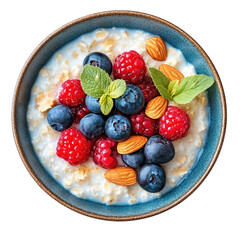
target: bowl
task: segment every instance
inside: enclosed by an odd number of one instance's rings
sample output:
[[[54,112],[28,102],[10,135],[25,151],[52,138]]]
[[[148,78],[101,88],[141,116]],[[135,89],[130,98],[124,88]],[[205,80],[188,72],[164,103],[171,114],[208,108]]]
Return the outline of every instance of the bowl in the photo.
[[[197,189],[209,173],[214,165],[220,152],[223,143],[226,127],[226,102],[224,92],[220,78],[211,60],[197,42],[181,29],[161,18],[144,13],[129,11],[110,11],[92,14],[75,20],[65,25],[54,32],[45,39],[33,52],[25,64],[20,74],[16,87],[14,95],[12,111],[12,124],[15,141],[20,155],[25,166],[31,175],[41,188],[53,198],[65,206],[77,212],[91,217],[108,220],[133,220],[152,216],[163,212],[175,206],[181,202]],[[127,28],[140,29],[160,36],[174,47],[180,49],[188,62],[192,63],[195,67],[198,74],[205,74],[214,78],[216,83],[212,87],[208,89],[208,93],[210,110],[210,123],[206,141],[211,143],[204,146],[202,154],[197,163],[184,180],[177,186],[160,198],[144,203],[120,206],[118,205],[107,205],[90,201],[85,199],[78,198],[65,189],[55,181],[43,167],[35,153],[29,135],[26,117],[26,113],[31,89],[39,71],[55,51],[67,43],[81,35],[99,28],[108,28],[110,27],[123,27]]]

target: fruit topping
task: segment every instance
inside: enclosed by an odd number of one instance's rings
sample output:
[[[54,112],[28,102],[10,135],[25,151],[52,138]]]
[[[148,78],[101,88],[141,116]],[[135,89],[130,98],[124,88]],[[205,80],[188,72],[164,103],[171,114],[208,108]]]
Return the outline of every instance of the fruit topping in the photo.
[[[72,165],[77,165],[86,161],[87,161],[90,155],[91,149],[91,142],[84,137],[82,134],[79,130],[73,128],[69,128],[61,133],[60,137],[57,144],[56,153],[58,157],[62,158],[67,161]]]
[[[131,136],[126,140],[118,143],[117,148],[118,153],[121,154],[129,154],[137,151],[144,147],[147,141],[147,138],[142,136]]]
[[[102,69],[110,75],[112,71],[112,65],[111,61],[108,56],[101,52],[92,52],[85,57],[83,61],[83,66],[87,64],[98,67]]]
[[[91,113],[82,118],[80,122],[80,129],[81,133],[89,139],[92,139],[100,137],[104,132],[104,127],[105,123],[103,117],[97,114]]]
[[[76,79],[72,79],[74,80],[68,80],[62,83],[59,94],[59,102],[70,107],[76,106],[84,103],[86,95],[81,86],[81,84],[80,80]]]
[[[147,142],[144,148],[144,153],[147,160],[147,163],[156,163],[154,164],[166,163],[170,161],[174,158],[175,154],[175,150],[173,145],[171,141],[164,137],[160,135],[154,135],[156,136],[152,136]]]
[[[130,118],[133,131],[136,134],[142,135],[148,137],[150,137],[158,133],[158,124],[156,120],[151,119],[145,115],[144,111],[141,112],[133,115],[132,114]]]
[[[104,136],[103,136],[97,140],[94,145],[92,149],[92,155],[94,163],[106,169],[114,168],[117,166],[118,162],[116,156],[118,155],[116,151],[116,142]]]
[[[125,117],[121,115],[114,115],[110,117],[109,117],[105,125],[105,132],[109,138],[110,138],[115,141],[125,140],[126,139],[130,136],[131,132],[131,124],[128,118]]]
[[[159,134],[173,141],[184,137],[188,134],[188,131],[190,127],[190,119],[188,115],[183,109],[173,106],[168,106],[167,110],[163,116],[159,119]]]
[[[161,117],[165,112],[168,105],[168,100],[160,96],[158,96],[151,100],[147,105],[145,110],[145,114],[150,118],[153,119],[157,119]]]
[[[151,77],[145,76],[143,80],[140,84],[136,85],[142,90],[145,100],[145,102],[148,102],[154,98],[159,95],[159,93],[152,80]]]
[[[167,48],[165,43],[162,39],[162,38],[155,36],[157,37],[153,37],[147,40],[145,44],[146,45],[146,49],[148,53],[154,60],[161,61],[165,61],[167,58],[168,53],[167,52]]]
[[[91,112],[89,110],[85,105],[79,105],[75,107],[72,107],[71,110],[73,112],[75,119],[75,121],[74,122],[78,124],[79,124],[81,119],[86,115]]]
[[[134,185],[137,181],[137,176],[136,172],[132,168],[126,167],[116,167],[118,168],[111,169],[106,171],[104,175],[105,178],[109,181],[118,185],[127,186]]]
[[[117,109],[121,112],[125,114],[134,114],[139,112],[143,109],[145,102],[144,96],[141,90],[141,89],[136,86],[131,84],[127,84],[127,88],[124,94],[120,97],[115,100],[115,105]]]
[[[122,154],[121,156],[124,163],[128,166],[132,168],[138,168],[142,166],[145,162],[146,159],[144,153],[142,149],[140,150],[139,150],[133,153],[129,154]]]
[[[92,97],[88,95],[87,95],[85,99],[85,103],[87,107],[90,111],[90,112],[95,113],[101,114],[102,113],[100,107],[100,102],[99,104],[100,99]]]
[[[164,187],[166,183],[166,174],[164,170],[160,165],[152,164],[145,164],[140,170],[138,176],[138,182],[141,187],[145,190],[149,192],[154,193],[161,191]]]
[[[122,53],[116,57],[113,67],[113,74],[115,79],[122,79],[126,81],[126,83],[131,84],[137,84],[141,82],[147,71],[145,63],[141,55],[139,54],[135,51],[131,50],[132,51]]]
[[[47,115],[47,120],[52,129],[56,130],[57,131],[63,131],[69,128],[70,128],[74,121],[74,116],[70,108],[64,105],[58,105],[50,109]]]

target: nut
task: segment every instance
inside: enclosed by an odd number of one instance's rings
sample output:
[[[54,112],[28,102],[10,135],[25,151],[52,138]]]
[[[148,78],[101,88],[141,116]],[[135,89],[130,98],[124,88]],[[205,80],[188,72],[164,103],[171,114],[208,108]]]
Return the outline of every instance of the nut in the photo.
[[[56,93],[53,89],[49,89],[49,90],[44,92],[40,92],[36,97],[36,103],[40,112],[44,112],[48,110],[54,106],[57,105],[56,94]]]
[[[148,39],[145,44],[146,45],[146,49],[148,53],[154,60],[161,61],[165,61],[167,58],[167,50],[165,42],[159,37],[153,37],[149,39]]]
[[[147,140],[147,138],[142,136],[131,136],[126,140],[118,143],[117,148],[118,153],[121,154],[129,154],[135,152],[139,150],[146,144]]]
[[[159,70],[166,75],[166,76],[169,80],[170,81],[177,80],[181,81],[184,77],[184,75],[177,69],[171,66],[166,64],[162,64],[161,66],[160,64]]]
[[[136,172],[132,168],[126,167],[119,167],[111,169],[110,169],[105,172],[104,177],[109,181],[113,183],[118,185],[127,186],[134,185],[136,182],[137,176]]]
[[[145,110],[145,114],[150,118],[153,119],[157,119],[161,117],[165,112],[168,105],[168,100],[160,96],[158,96],[151,100],[147,105]]]

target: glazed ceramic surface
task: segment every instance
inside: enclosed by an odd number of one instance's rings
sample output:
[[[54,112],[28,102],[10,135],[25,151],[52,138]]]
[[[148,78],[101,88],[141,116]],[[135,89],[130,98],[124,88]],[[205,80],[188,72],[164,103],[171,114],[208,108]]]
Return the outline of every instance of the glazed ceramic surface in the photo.
[[[66,206],[78,212],[90,216],[110,220],[131,220],[150,216],[164,211],[179,203],[193,192],[200,184],[210,171],[215,162],[220,150],[225,133],[226,115],[225,97],[219,77],[213,65],[207,55],[195,41],[180,29],[164,20],[147,14],[124,11],[113,11],[94,14],[89,16],[78,19],[64,26],[55,32],[42,42],[30,57],[24,67],[19,79],[14,97],[13,112],[13,128],[16,142],[21,156],[25,165],[38,184],[49,194],[54,198]],[[34,151],[28,131],[26,117],[26,113],[31,90],[35,80],[39,71],[52,55],[62,46],[83,34],[90,32],[98,28],[109,28],[112,27],[123,27],[133,29],[140,29],[162,37],[166,41],[176,48],[180,49],[184,55],[187,61],[194,65],[197,74],[205,74],[214,78],[216,82],[208,91],[209,104],[210,108],[210,124],[207,139],[200,158],[197,164],[182,182],[172,190],[160,198],[144,203],[134,205],[116,206],[106,205],[79,198],[73,195],[56,182],[48,173],[41,164]]]

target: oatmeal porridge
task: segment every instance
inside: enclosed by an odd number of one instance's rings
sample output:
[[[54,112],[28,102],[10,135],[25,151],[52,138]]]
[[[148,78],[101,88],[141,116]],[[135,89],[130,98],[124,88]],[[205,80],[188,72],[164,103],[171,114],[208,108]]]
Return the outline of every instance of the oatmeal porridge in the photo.
[[[160,197],[181,182],[197,161],[203,148],[208,128],[208,100],[206,91],[201,92],[188,103],[180,104],[173,100],[162,99],[158,92],[156,97],[147,102],[148,95],[144,95],[146,101],[142,105],[141,110],[147,106],[150,110],[146,117],[143,111],[141,118],[153,121],[157,126],[165,119],[160,120],[159,110],[156,117],[151,118],[153,111],[150,104],[154,99],[166,102],[165,112],[173,106],[181,109],[189,118],[190,127],[182,137],[168,140],[174,148],[174,156],[169,160],[160,163],[166,175],[165,183],[162,190],[155,192],[142,186],[147,183],[141,180],[128,185],[117,184],[110,179],[115,175],[110,172],[110,178],[106,177],[107,168],[96,163],[96,155],[88,154],[88,160],[75,165],[56,154],[59,139],[62,131],[56,131],[49,125],[48,118],[49,109],[59,104],[59,92],[63,83],[70,79],[80,79],[84,68],[83,63],[87,55],[96,52],[104,53],[111,61],[113,68],[116,68],[116,59],[120,54],[132,50],[137,52],[143,59],[146,65],[146,79],[151,77],[148,67],[158,69],[161,65],[165,64],[175,68],[185,77],[196,75],[194,66],[186,61],[181,51],[166,43],[167,58],[161,61],[154,59],[150,50],[147,52],[145,42],[156,36],[144,31],[118,28],[110,29],[99,29],[83,35],[59,49],[49,60],[40,71],[33,87],[28,107],[27,118],[30,134],[35,151],[42,164],[57,182],[77,197],[108,204],[134,204],[148,201]],[[119,118],[129,118],[132,125],[129,134],[140,137],[139,131],[149,130],[147,124],[144,130],[140,129],[141,125],[138,121],[139,111],[126,114],[120,111]],[[116,142],[119,153],[115,155],[117,163],[110,170],[123,166],[130,168],[128,163],[126,166],[127,159],[123,162],[120,149],[126,151],[124,142],[128,143],[129,135],[123,139],[111,138],[111,132],[107,136]],[[80,123],[81,128],[78,122],[70,123],[71,127],[81,131],[86,137],[91,136],[84,133],[89,126],[85,126],[87,122]],[[154,135],[158,135],[161,130],[157,128],[157,134],[142,134],[143,139],[138,138],[141,143],[146,139],[149,143],[149,138]],[[122,106],[120,98],[114,100],[118,113]],[[129,86],[138,86],[142,83],[127,82],[127,92]],[[110,78],[116,80],[117,71],[113,69]],[[96,145],[95,137],[89,137],[91,144]],[[136,175],[140,174],[140,168],[135,168]],[[148,160],[148,164],[157,164],[152,160]],[[86,117],[91,114],[88,108]],[[137,116],[133,121],[133,114]],[[105,125],[106,134],[110,128],[106,129]],[[84,92],[86,87],[82,85]],[[103,118],[105,124],[107,118]],[[146,149],[147,143],[144,150],[147,155]],[[126,152],[127,155],[134,152]],[[99,125],[100,120],[96,120]],[[107,124],[111,124],[108,119]],[[96,129],[92,135],[96,134]],[[162,102],[158,103],[163,106]]]

